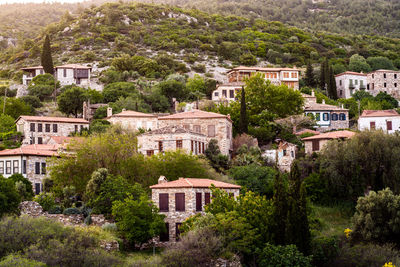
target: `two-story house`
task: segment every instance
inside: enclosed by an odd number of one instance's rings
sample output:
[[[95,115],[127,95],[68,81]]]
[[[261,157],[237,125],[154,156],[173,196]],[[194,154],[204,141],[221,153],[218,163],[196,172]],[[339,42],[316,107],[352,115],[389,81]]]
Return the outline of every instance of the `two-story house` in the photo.
[[[30,144],[47,144],[52,136],[64,136],[66,137],[73,133],[78,132],[84,129],[89,127],[89,122],[83,119],[79,118],[53,117],[33,116],[20,116],[16,121],[17,131],[22,133],[23,138],[22,143],[23,145]]]
[[[314,152],[318,152],[323,149],[323,148],[328,142],[329,141],[334,139],[345,140],[345,139],[353,137],[356,133],[351,131],[345,130],[341,131],[338,131],[323,133],[301,139],[304,143],[305,147],[305,152],[310,155]]]
[[[387,133],[391,134],[397,132],[395,131],[400,131],[400,114],[398,114],[396,110],[364,110],[362,114],[358,120],[358,128],[360,131],[365,130],[373,130],[380,129]]]
[[[347,98],[345,99],[351,98],[354,93],[360,90],[366,90],[367,86],[367,74],[355,72],[347,71],[342,73],[335,75],[335,78],[337,90],[337,96],[340,98]]]
[[[23,85],[29,85],[29,84],[32,80],[32,79],[38,75],[44,74],[44,71],[42,66],[33,66],[35,67],[30,67],[22,68],[21,70],[23,71],[22,82]]]
[[[398,99],[400,98],[400,71],[386,70],[380,69],[367,74],[367,91],[375,96],[380,92],[384,92]]]
[[[34,193],[39,194],[43,189],[43,180],[46,176],[46,166],[48,165],[47,161],[49,158],[58,156],[59,145],[28,145],[14,149],[8,149],[0,151],[0,174],[6,178],[7,178],[14,174],[21,174],[31,182],[33,186]]]
[[[207,139],[206,135],[202,134],[181,126],[167,126],[162,128],[156,129],[142,134],[137,137],[138,141],[138,147],[139,152],[145,155],[150,156],[167,151],[172,151],[180,149],[185,151],[187,153],[191,153],[195,155],[204,154],[205,150],[207,147]]]
[[[165,221],[167,232],[160,236],[160,242],[174,242],[179,240],[180,226],[187,218],[198,213],[204,212],[204,206],[211,202],[211,192],[210,187],[213,185],[218,188],[222,189],[229,193],[233,197],[238,197],[241,186],[208,179],[188,178],[180,178],[177,180],[168,182],[162,175],[156,185],[150,186],[152,193],[152,201],[159,209],[159,213],[166,215]]]

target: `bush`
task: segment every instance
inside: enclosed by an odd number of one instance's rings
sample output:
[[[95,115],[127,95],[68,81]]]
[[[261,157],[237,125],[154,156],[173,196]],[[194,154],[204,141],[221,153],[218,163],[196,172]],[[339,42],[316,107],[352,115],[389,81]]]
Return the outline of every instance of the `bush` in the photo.
[[[192,65],[191,69],[196,72],[203,73],[207,72],[206,71],[206,66],[203,64],[197,64],[193,66]]]
[[[106,224],[102,225],[102,229],[105,231],[112,232],[116,232],[117,230],[118,229],[116,224],[114,223],[104,223]]]
[[[35,201],[41,205],[44,211],[48,211],[54,207],[55,205],[55,199],[52,193],[46,193],[42,192],[34,197],[34,201]]]
[[[314,239],[313,240],[311,245],[312,247],[312,262],[314,266],[326,266],[326,263],[329,262],[334,259],[338,255],[339,249],[338,245],[338,241],[336,237],[319,237]]]
[[[328,191],[325,180],[321,177],[321,175],[316,173],[312,173],[312,174],[305,178],[304,183],[307,191],[307,195],[311,200],[312,201],[316,203],[327,203],[329,200],[329,196]]]
[[[0,262],[0,267],[46,267],[47,265],[41,262],[25,258],[19,255],[10,254],[1,261]]]
[[[20,99],[27,104],[34,108],[39,108],[43,106],[43,105],[40,100],[39,97],[30,95],[25,95],[27,96],[22,96]]]
[[[297,248],[295,245],[279,246],[275,246],[267,243],[263,250],[261,252],[259,256],[259,266],[264,267],[307,267],[307,266],[311,267],[311,257],[307,257],[297,250]]]
[[[21,200],[21,198],[16,189],[13,181],[9,179],[7,179],[0,175],[0,204],[1,202],[0,209],[0,219],[3,215],[8,214],[17,213],[18,211],[18,206]]]
[[[32,184],[27,178],[23,177],[23,175],[19,174],[14,174],[8,178],[14,182],[17,192],[19,193],[23,201],[28,200],[32,200],[34,194]]]
[[[48,210],[49,215],[50,214],[62,214],[63,212],[63,210],[61,206],[55,206],[51,208]]]
[[[76,208],[68,208],[64,210],[63,213],[64,215],[68,215],[81,214],[80,210]]]

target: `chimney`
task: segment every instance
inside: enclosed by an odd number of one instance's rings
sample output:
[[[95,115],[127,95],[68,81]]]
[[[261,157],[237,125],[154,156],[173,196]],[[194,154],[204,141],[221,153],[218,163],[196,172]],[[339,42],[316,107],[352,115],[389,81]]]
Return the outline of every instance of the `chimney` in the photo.
[[[124,109],[123,107],[122,112],[126,111],[125,107]]]
[[[313,97],[315,97],[315,93],[313,89],[311,95]]]
[[[230,114],[227,114],[227,116],[230,120],[231,118]]]
[[[112,115],[112,109],[113,108],[109,107],[107,109],[107,117],[111,117]]]
[[[87,108],[88,110],[88,104],[85,102],[87,101],[83,102],[83,119],[86,120],[88,119],[87,116],[88,118],[87,114],[88,116],[87,112],[88,114]]]
[[[322,99],[322,104],[325,104],[325,99]]]
[[[158,180],[158,184],[167,183],[168,181],[165,176],[160,176]]]

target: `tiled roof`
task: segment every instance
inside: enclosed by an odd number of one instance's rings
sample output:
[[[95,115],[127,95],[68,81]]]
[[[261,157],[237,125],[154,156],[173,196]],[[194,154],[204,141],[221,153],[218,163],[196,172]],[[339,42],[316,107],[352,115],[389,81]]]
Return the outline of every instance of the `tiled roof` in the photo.
[[[147,113],[143,113],[135,111],[128,110],[115,114],[113,114],[112,117],[156,117],[155,115]]]
[[[19,148],[13,149],[8,149],[0,151],[0,157],[3,156],[11,156],[28,155],[41,156],[45,156],[49,157],[58,155],[57,150],[58,149],[55,149],[56,145],[27,145],[29,146],[24,146]]]
[[[78,137],[73,137],[57,136],[51,136],[50,138],[57,144],[61,145],[66,144],[67,144],[73,141],[78,141],[82,139]]]
[[[172,188],[208,188],[212,186],[210,185],[213,185],[218,188],[233,189],[240,189],[241,187],[242,186],[227,183],[219,181],[209,179],[191,178],[179,178],[178,180],[162,183],[151,186],[150,187],[151,189]]]
[[[235,68],[234,68],[228,71],[227,73],[234,71],[242,70],[246,70],[263,71],[298,71],[298,69],[294,68],[275,68],[255,67],[240,66]]]
[[[344,75],[354,75],[363,76],[367,76],[367,74],[365,73],[361,73],[349,71],[348,71],[341,73],[334,76],[336,77]]]
[[[89,122],[88,121],[81,118],[75,118],[59,117],[55,117],[37,116],[20,116],[16,121],[16,123],[19,119],[23,119],[27,121],[31,121],[48,122],[55,122],[74,123],[80,123],[89,124]]]
[[[33,67],[29,67],[21,68],[21,70],[32,70],[39,69],[43,69],[43,67],[41,66],[35,66]]]
[[[379,69],[380,70],[376,70],[369,73],[380,72],[394,72],[399,73],[400,71],[391,70]]]
[[[243,82],[227,82],[229,83],[225,83],[218,85],[218,87],[216,88],[223,87],[236,87],[234,88],[238,87],[242,88],[243,85],[244,87],[245,83]]]
[[[334,111],[348,111],[348,109],[343,108],[333,105],[323,104],[310,102],[306,104],[304,110],[307,111],[322,111],[324,110],[329,111],[333,110]]]
[[[68,64],[64,65],[56,66],[55,69],[59,68],[78,69],[91,69],[91,67],[83,66],[84,65],[72,64]]]
[[[389,117],[400,116],[399,112],[398,114],[395,110],[364,110],[360,118],[365,117]]]
[[[318,131],[313,130],[309,129],[303,129],[301,130],[296,132],[296,133],[294,134],[298,136],[303,134],[305,133],[309,133],[314,134],[316,135],[321,133]]]
[[[351,131],[345,130],[341,131],[337,131],[319,134],[314,136],[308,137],[301,139],[304,141],[312,140],[327,139],[331,139],[346,138],[350,138],[354,136],[355,134],[356,133]]]
[[[205,135],[185,128],[181,126],[168,126],[164,127],[150,131],[144,133],[141,135],[149,135],[166,134],[172,134],[189,133],[204,136],[206,136]]]
[[[178,119],[202,119],[221,118],[226,118],[229,120],[231,119],[226,115],[221,114],[212,112],[208,112],[200,110],[194,109],[195,110],[190,110],[192,111],[178,113],[167,116],[160,117],[158,118],[159,120]]]

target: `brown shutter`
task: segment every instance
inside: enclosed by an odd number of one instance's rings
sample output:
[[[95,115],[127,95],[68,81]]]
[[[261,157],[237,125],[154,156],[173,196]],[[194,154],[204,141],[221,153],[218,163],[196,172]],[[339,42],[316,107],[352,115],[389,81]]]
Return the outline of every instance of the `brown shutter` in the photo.
[[[176,211],[185,211],[185,193],[175,193],[175,203]]]
[[[390,130],[392,130],[392,121],[388,121],[386,122],[387,124],[387,128],[388,132]]]
[[[196,211],[202,211],[202,194],[203,193],[200,192],[196,193]]]
[[[319,140],[312,140],[312,151],[319,151],[320,147],[319,146]]]
[[[370,123],[370,130],[376,129],[375,128],[375,123],[376,122],[372,121]]]
[[[210,202],[210,193],[205,193],[205,205],[209,204]]]
[[[168,193],[160,193],[159,196],[159,210],[162,211],[169,211],[169,197]]]

